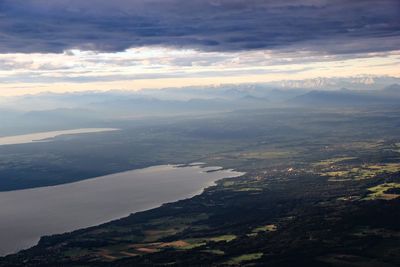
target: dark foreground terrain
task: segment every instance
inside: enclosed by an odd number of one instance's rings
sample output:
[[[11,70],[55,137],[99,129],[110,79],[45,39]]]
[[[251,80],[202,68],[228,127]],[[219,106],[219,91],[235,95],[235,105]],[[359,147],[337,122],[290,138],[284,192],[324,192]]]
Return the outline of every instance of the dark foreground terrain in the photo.
[[[95,144],[96,138],[85,144],[92,147],[88,151],[109,151],[110,155],[95,153],[87,160],[103,162],[110,158],[109,165],[100,165],[99,173],[128,168],[129,160],[149,164],[154,163],[199,161],[247,172],[243,177],[222,180],[199,196],[173,203],[102,225],[56,236],[45,237],[33,248],[0,259],[0,266],[233,266],[308,266],[389,267],[400,266],[400,110],[396,108],[378,108],[374,109],[322,110],[267,110],[225,114],[212,117],[178,121],[139,128],[126,127],[114,140],[111,136]],[[40,169],[42,176],[49,179],[61,164],[72,173],[80,168],[75,157],[68,165],[67,156],[61,154],[61,144],[53,143],[44,144],[41,161],[46,159],[45,151],[51,151],[57,162],[51,170],[44,168]],[[10,148],[3,152],[15,155],[15,162],[19,152],[29,157],[29,152],[20,147],[15,152]],[[83,177],[92,174],[89,164]],[[22,165],[28,171],[33,165]],[[139,141],[126,142],[130,137]]]

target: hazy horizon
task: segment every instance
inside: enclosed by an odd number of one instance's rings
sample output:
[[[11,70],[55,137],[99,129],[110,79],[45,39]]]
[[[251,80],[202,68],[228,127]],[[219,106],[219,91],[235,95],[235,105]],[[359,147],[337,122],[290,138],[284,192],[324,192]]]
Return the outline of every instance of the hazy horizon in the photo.
[[[384,75],[400,77],[400,42],[398,37],[399,25],[399,4],[396,0],[351,2],[335,1],[316,1],[310,0],[277,2],[254,0],[250,1],[196,0],[188,4],[181,0],[128,1],[120,0],[112,4],[102,0],[95,0],[87,3],[75,0],[65,1],[58,0],[18,1],[5,0],[0,3],[2,43],[0,47],[0,96],[6,96],[45,92],[68,92],[94,90],[135,90],[154,88],[271,82],[281,80],[298,80],[322,77],[347,77],[359,75]]]

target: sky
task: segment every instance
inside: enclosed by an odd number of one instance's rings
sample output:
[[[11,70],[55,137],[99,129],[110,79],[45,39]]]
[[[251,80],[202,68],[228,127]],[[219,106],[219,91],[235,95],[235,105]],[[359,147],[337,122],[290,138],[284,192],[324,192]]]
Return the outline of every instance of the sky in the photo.
[[[283,1],[257,0],[79,0],[0,0],[0,96],[41,93],[47,91],[60,92],[95,90],[137,90],[145,88],[157,88],[230,83],[246,83],[321,77],[343,77],[359,75],[384,75],[400,77],[400,0],[289,0]]]

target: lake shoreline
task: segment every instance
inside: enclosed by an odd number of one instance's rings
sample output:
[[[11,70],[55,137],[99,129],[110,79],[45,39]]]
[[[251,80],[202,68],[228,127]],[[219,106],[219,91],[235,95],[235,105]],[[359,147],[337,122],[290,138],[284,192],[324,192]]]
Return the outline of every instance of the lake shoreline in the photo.
[[[14,145],[38,143],[45,142],[49,142],[60,136],[71,135],[85,134],[94,133],[101,133],[117,131],[122,130],[117,128],[76,128],[78,129],[62,130],[56,131],[38,132],[27,134],[16,135],[10,136],[0,136],[0,146]]]
[[[195,170],[200,173],[205,177],[215,175],[212,179],[208,179],[203,182],[200,187],[195,190],[191,190],[190,192],[182,193],[173,198],[167,197],[165,201],[150,204],[142,206],[139,209],[132,206],[131,211],[122,213],[117,216],[113,216],[112,218],[107,218],[103,220],[99,220],[95,223],[88,225],[84,225],[84,226],[48,234],[41,235],[34,243],[31,241],[29,246],[26,245],[18,250],[9,251],[5,253],[0,251],[1,257],[10,255],[29,249],[38,245],[49,237],[61,235],[102,225],[126,218],[134,214],[151,210],[156,209],[166,204],[188,199],[200,195],[205,192],[206,189],[216,185],[216,181],[226,178],[231,178],[244,175],[244,173],[239,172],[229,169],[221,169],[221,167],[211,167],[203,163],[199,164],[197,163],[193,165],[189,164],[165,165],[147,167],[142,169],[137,169],[110,175],[117,175],[122,176],[129,175],[133,172],[145,172],[149,170],[155,171],[163,171],[162,168],[166,168],[172,170],[182,170],[186,171],[190,169]],[[43,192],[64,186],[86,186],[94,181],[101,179],[109,179],[110,174],[109,175],[90,178],[72,183],[60,185],[26,189],[14,191],[9,191],[0,193],[0,197],[5,194],[10,194],[21,191],[32,193],[36,193],[38,190]],[[191,174],[186,176],[191,177]],[[161,168],[160,170],[156,168]]]

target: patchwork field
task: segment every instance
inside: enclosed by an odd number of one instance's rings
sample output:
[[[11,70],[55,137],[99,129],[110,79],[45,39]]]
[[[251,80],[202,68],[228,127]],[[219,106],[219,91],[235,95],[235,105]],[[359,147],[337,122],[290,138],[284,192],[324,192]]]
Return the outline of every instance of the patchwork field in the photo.
[[[235,113],[234,118],[226,117],[213,123],[198,121],[185,122],[169,127],[168,131],[181,136],[180,152],[169,155],[176,161],[188,155],[192,162],[198,161],[246,172],[245,176],[221,180],[198,196],[173,203],[166,204],[159,208],[135,214],[119,220],[82,230],[43,238],[37,246],[26,251],[0,259],[0,266],[37,266],[36,262],[45,262],[44,266],[227,266],[263,266],[286,267],[298,266],[333,267],[349,266],[354,267],[394,267],[400,265],[399,227],[400,215],[400,154],[397,150],[400,142],[399,112],[393,112],[388,120],[376,119],[377,114],[356,113],[351,117],[325,113],[319,115],[324,123],[309,119],[308,113],[295,112],[276,118],[276,114],[254,112],[240,118]],[[168,142],[168,134],[157,136],[162,144],[158,150],[164,158],[178,143]],[[122,164],[123,160],[116,158],[114,164]],[[151,156],[149,151],[139,157]],[[202,146],[203,150],[196,150],[196,146]],[[237,131],[242,131],[243,135],[238,136]],[[287,130],[289,124],[293,131]]]

